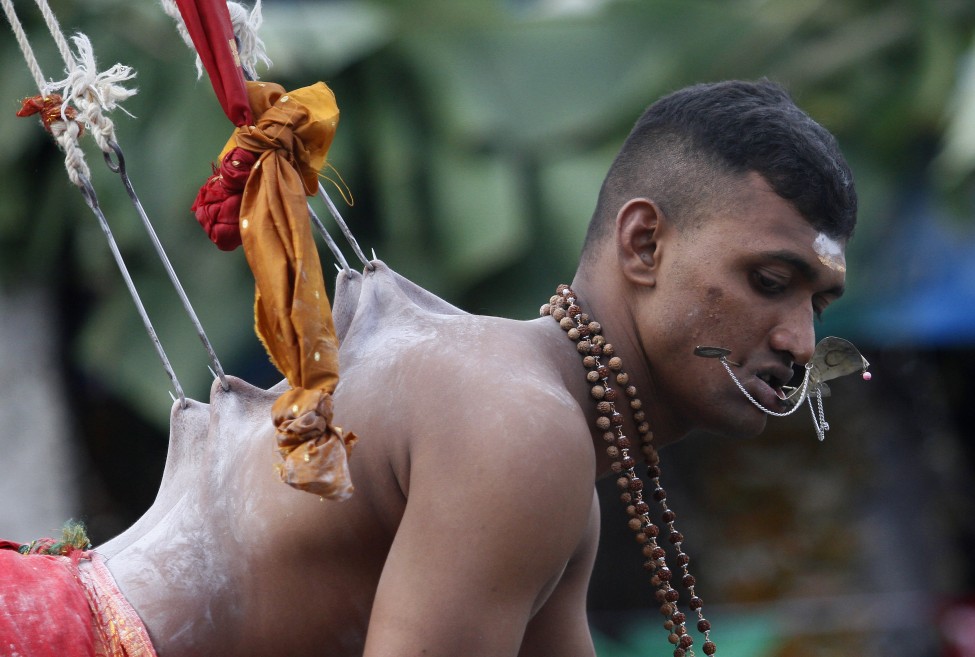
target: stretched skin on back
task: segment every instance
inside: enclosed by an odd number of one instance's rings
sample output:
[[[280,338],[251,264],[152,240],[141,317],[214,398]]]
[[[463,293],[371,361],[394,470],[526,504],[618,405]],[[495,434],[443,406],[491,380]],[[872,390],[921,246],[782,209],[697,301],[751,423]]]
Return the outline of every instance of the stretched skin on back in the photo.
[[[593,655],[585,614],[585,595],[597,541],[598,511],[594,502],[595,456],[583,412],[564,386],[565,358],[548,352],[553,337],[551,324],[466,315],[379,265],[361,279],[341,276],[335,306],[336,324],[342,337],[342,380],[336,393],[336,422],[361,436],[350,463],[357,492],[347,503],[326,502],[282,484],[275,475],[269,409],[276,395],[233,379],[230,392],[213,386],[210,420],[200,460],[180,466],[196,470],[191,478],[176,472],[184,488],[155,525],[113,555],[107,564],[148,628],[161,655],[452,655]]]

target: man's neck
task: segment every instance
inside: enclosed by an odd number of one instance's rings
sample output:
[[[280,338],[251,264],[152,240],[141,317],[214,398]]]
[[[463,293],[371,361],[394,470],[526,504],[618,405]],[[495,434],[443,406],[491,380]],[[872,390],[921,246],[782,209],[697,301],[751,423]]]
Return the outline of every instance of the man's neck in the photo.
[[[635,386],[653,432],[653,442],[658,448],[678,440],[683,432],[675,427],[667,410],[659,407],[656,402],[658,396],[655,392],[648,354],[641,343],[634,318],[630,312],[631,302],[627,295],[629,288],[611,268],[605,276],[592,276],[584,269],[580,269],[573,280],[572,287],[578,296],[580,304],[589,315],[602,326],[602,333],[615,350],[615,354],[622,359],[623,369],[629,376],[629,385]],[[628,403],[623,402],[617,406],[625,419],[624,431],[627,435],[638,436]],[[580,403],[593,407],[594,402],[586,385],[585,398]],[[601,442],[601,433],[595,430],[594,439]],[[617,386],[621,394],[623,387]]]

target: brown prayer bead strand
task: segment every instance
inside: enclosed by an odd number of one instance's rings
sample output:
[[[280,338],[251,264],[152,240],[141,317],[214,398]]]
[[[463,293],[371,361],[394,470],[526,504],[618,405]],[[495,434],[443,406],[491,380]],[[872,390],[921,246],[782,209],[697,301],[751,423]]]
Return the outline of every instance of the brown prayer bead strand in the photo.
[[[657,590],[656,596],[661,605],[661,612],[668,620],[663,624],[681,655],[685,655],[691,641],[683,622],[684,616],[674,606],[680,595],[670,584],[673,574],[666,564],[665,551],[656,543],[659,530],[649,517],[649,506],[642,498],[643,483],[635,471],[635,460],[629,456],[630,441],[622,432],[622,418],[616,411],[613,401],[616,395],[608,378],[613,375],[618,385],[625,386],[625,394],[631,398],[630,405],[639,424],[637,429],[645,443],[653,438],[641,409],[642,403],[636,396],[636,388],[628,385],[629,377],[622,369],[622,360],[614,354],[614,348],[600,335],[601,327],[581,311],[571,290],[560,285],[561,298],[553,297],[550,306],[542,306],[541,313],[554,315],[571,340],[579,342],[578,349],[584,355],[583,364],[588,370],[587,381],[593,385],[592,395],[598,400],[596,427],[603,431],[604,441],[611,442],[613,435],[612,429],[616,430],[616,443],[607,447],[607,454],[612,459],[611,468],[615,473],[627,473],[617,481],[624,492],[620,495],[631,517],[628,522],[638,541],[644,544],[644,554],[650,558],[644,566],[655,575],[650,580]],[[599,355],[605,355],[610,359],[606,366],[601,365]],[[561,312],[551,313],[551,305],[558,311],[568,306],[567,316]],[[579,340],[591,336],[591,340]],[[569,320],[576,319],[574,326]]]
[[[666,496],[656,497],[656,491],[663,491],[659,481],[659,459],[652,444],[653,437],[642,408],[642,403],[637,396],[638,392],[634,386],[628,385],[625,389],[626,396],[630,398],[632,415],[643,443],[643,447],[648,463],[652,467],[651,480],[654,486],[654,497],[663,508],[662,518],[667,526],[671,542],[680,550],[680,542],[675,542],[674,537],[679,536],[682,542],[683,536],[676,531],[673,521],[677,515],[666,506]],[[686,617],[672,605],[673,612],[665,624],[665,628],[671,631],[669,638],[679,649],[682,654],[693,657],[694,653],[690,648],[694,640],[687,635]],[[685,582],[687,577],[691,577],[686,563],[680,564],[682,571],[681,583]],[[616,356],[613,371],[621,371],[621,362]],[[621,372],[624,376],[624,381],[628,381],[628,376]],[[694,597],[693,589],[689,589],[690,595]],[[658,581],[653,583],[659,586]],[[667,586],[672,590],[677,590]]]
[[[604,431],[603,438],[608,444],[607,451],[613,471],[620,474],[621,500],[626,504],[631,526],[648,560],[644,566],[654,574],[651,581],[657,589],[656,596],[661,605],[661,613],[668,619],[663,626],[670,631],[669,640],[675,646],[674,657],[694,657],[693,640],[687,633],[686,616],[675,607],[680,594],[669,584],[674,575],[666,565],[665,552],[656,542],[660,529],[649,519],[649,508],[642,496],[643,483],[632,467],[635,463],[630,455],[631,443],[622,430],[622,420],[615,408],[616,393],[609,379],[611,375],[624,390],[641,440],[656,498],[661,506],[670,541],[678,552],[677,560],[682,572],[681,581],[691,596],[690,606],[698,616],[697,628],[704,636],[703,652],[710,657],[716,652],[716,646],[710,639],[710,622],[705,619],[702,611],[703,603],[694,591],[696,581],[688,569],[689,558],[682,550],[683,535],[674,526],[676,515],[666,504],[666,494],[659,482],[659,459],[652,444],[653,437],[635,387],[629,384],[629,377],[622,369],[622,361],[601,333],[601,326],[583,312],[574,293],[569,286],[563,284],[541,309],[541,315],[550,314],[577,344],[577,349],[583,356],[583,364],[587,369],[587,381],[592,384],[592,395],[597,401],[597,427]],[[609,359],[604,367],[600,361],[601,354]]]
[[[613,402],[602,400],[597,403],[597,411],[600,415],[596,422],[597,427],[604,432],[604,439],[608,442],[612,427],[616,432],[616,444],[607,447],[607,454],[613,460],[611,467],[617,474],[626,471],[626,492],[621,496],[624,503],[629,504],[631,530],[653,547],[656,547],[656,533],[660,531],[649,518],[649,505],[643,500],[641,490],[630,491],[631,486],[628,482],[640,479],[634,470],[635,460],[629,455],[630,441],[622,432],[622,417],[617,413]],[[611,389],[609,378],[613,372],[618,372],[614,377],[620,385],[628,383],[628,375],[621,373],[622,361],[619,357],[611,356],[606,366],[602,365],[598,353],[591,353],[583,359],[583,365],[588,368],[587,381],[597,387],[593,397],[603,399],[607,390]],[[570,328],[568,323],[562,325],[571,339],[576,340],[581,336],[592,336],[591,344],[606,347],[606,341],[600,334],[601,328],[598,323],[589,321],[581,311],[571,293],[563,298],[569,306],[569,319],[576,319],[576,325]],[[663,560],[659,558],[660,563],[653,567],[667,568]],[[664,591],[670,588],[669,581],[663,584]]]
[[[674,522],[676,515],[668,506],[666,492],[660,485],[659,475],[650,477],[654,487],[654,495],[662,509],[662,517],[666,522],[671,542],[677,551],[677,562],[682,572],[681,582],[690,596],[691,609],[695,612],[698,618],[697,627],[702,634],[704,639],[702,650],[708,655],[713,655],[716,648],[715,644],[710,641],[710,623],[703,614],[703,601],[697,595],[695,591],[696,580],[689,570],[690,557],[682,550],[683,535],[676,528]],[[659,468],[655,468],[658,473]]]
[[[674,609],[672,602],[677,600],[678,594],[670,585],[671,574],[664,559],[665,552],[655,543],[659,530],[649,518],[649,506],[642,499],[642,484],[633,467],[636,463],[628,454],[630,443],[622,431],[622,420],[611,401],[600,401],[597,405],[597,412],[601,414],[597,421],[597,427],[604,431],[604,439],[608,440],[613,433],[607,430],[612,426],[617,432],[617,444],[607,448],[608,455],[613,458],[612,469],[617,472],[626,471],[626,477],[619,479],[628,490],[620,496],[625,503],[635,502],[626,508],[631,516],[629,523],[637,538],[646,544],[657,558],[646,563],[649,571],[660,571],[650,580],[658,588],[658,597],[663,604],[661,610],[666,617],[672,616]],[[582,364],[588,368],[593,368],[587,374],[587,380],[594,384],[601,384],[594,396],[601,399],[611,385],[608,380],[610,370],[620,372],[623,362],[617,357],[611,357],[607,368],[600,364],[598,350],[592,349]],[[567,300],[579,325],[589,319],[583,319],[574,298],[569,296]],[[587,332],[573,331],[567,321],[563,326],[571,339],[576,340]],[[628,377],[624,372],[615,375],[620,386],[628,382]],[[598,333],[600,329],[599,324],[586,326],[589,334]],[[605,347],[605,340],[597,335],[593,340],[594,344]],[[667,620],[664,626],[672,631],[673,621]],[[635,387],[625,391],[632,397],[635,393]],[[684,635],[687,630],[680,626],[677,631]],[[611,347],[603,353],[613,354]]]

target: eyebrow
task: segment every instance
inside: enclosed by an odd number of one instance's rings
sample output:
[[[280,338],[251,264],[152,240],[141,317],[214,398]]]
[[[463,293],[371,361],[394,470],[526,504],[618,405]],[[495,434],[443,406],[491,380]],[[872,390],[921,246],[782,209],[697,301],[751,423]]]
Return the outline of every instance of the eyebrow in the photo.
[[[768,258],[782,262],[791,266],[799,272],[804,278],[813,283],[819,280],[820,276],[819,272],[805,259],[792,251],[782,250],[762,253],[762,255]],[[838,285],[824,292],[838,299],[845,293],[845,285]]]

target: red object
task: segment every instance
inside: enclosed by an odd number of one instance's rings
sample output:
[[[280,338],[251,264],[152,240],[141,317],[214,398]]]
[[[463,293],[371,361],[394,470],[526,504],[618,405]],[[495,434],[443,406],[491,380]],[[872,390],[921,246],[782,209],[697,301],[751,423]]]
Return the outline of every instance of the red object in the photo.
[[[241,245],[239,217],[243,192],[250,172],[257,159],[257,154],[241,148],[233,148],[223,159],[219,168],[215,168],[214,173],[201,187],[196,199],[191,207],[198,221],[210,238],[221,250],[230,251]]]
[[[51,125],[56,122],[67,121],[75,122],[78,113],[74,107],[68,106],[62,109],[63,100],[61,96],[57,94],[40,95],[23,99],[21,109],[16,112],[17,117],[26,117],[39,114],[44,128],[47,132],[52,132]],[[79,123],[78,137],[84,134],[84,125]]]
[[[250,125],[253,121],[246,90],[244,74],[240,63],[234,34],[226,0],[175,0],[204,67],[207,71],[218,100],[225,113],[235,126]]]
[[[82,587],[77,580],[75,564],[67,557],[36,555],[25,556],[16,551],[17,544],[4,540],[0,545],[0,647],[2,654],[27,655],[34,657],[87,657],[95,654],[95,640],[88,600]]]
[[[0,540],[0,655],[14,657],[158,657],[146,628],[135,609],[128,603],[100,555],[54,539],[42,539],[26,545]],[[47,554],[52,548],[60,554]]]

